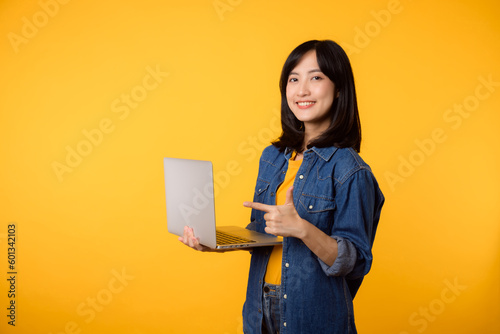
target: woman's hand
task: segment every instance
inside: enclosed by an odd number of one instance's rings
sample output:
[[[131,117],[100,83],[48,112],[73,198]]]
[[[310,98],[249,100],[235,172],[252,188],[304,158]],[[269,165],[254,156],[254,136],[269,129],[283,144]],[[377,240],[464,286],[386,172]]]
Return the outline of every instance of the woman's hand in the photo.
[[[243,206],[266,212],[264,218],[266,222],[265,232],[278,236],[289,237],[295,237],[301,239],[308,248],[330,267],[333,264],[338,254],[338,245],[336,240],[323,232],[315,226],[299,216],[293,203],[293,186],[287,189],[285,205],[268,205],[252,202],[245,202]]]
[[[191,227],[185,226],[183,232],[183,236],[178,238],[179,242],[180,241],[189,247],[198,251],[209,251],[212,250],[208,247],[201,245],[198,238],[195,237],[193,229]]]
[[[307,222],[299,216],[293,202],[293,186],[287,189],[285,204],[283,205],[268,205],[260,203],[250,202],[244,202],[243,206],[266,212],[264,218],[266,221],[266,226],[265,230],[266,232],[277,236],[303,238],[306,227]]]

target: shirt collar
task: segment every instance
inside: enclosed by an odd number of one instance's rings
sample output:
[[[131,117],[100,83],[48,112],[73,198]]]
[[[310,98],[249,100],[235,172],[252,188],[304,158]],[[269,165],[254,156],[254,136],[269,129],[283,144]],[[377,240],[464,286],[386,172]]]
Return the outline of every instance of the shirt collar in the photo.
[[[293,152],[293,149],[287,147],[284,152],[285,160],[288,161],[290,159]]]
[[[319,157],[326,161],[329,161],[338,148],[333,146],[329,146],[331,147],[327,147],[321,148],[313,147],[305,151],[306,152],[303,153],[312,152],[316,153]],[[294,149],[288,148],[286,148],[284,152],[284,153],[286,160],[289,160],[292,154],[293,150]]]

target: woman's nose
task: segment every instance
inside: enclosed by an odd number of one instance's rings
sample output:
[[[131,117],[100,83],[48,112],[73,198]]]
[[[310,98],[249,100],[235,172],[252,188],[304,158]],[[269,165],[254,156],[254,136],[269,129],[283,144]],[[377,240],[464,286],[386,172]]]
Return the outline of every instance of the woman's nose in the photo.
[[[305,81],[303,81],[299,83],[298,91],[297,92],[299,96],[305,96],[309,94],[309,87],[307,82]]]

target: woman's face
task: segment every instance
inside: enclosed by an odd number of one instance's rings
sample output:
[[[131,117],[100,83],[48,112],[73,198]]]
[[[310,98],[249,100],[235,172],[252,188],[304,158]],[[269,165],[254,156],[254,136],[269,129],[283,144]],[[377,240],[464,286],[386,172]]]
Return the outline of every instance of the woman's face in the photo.
[[[335,85],[326,75],[322,73],[317,62],[316,55],[316,51],[313,50],[306,53],[291,72],[290,71],[286,88],[286,96],[289,107],[298,120],[302,121],[306,130],[321,131],[325,131],[329,126],[331,121],[329,115],[329,113],[335,97]]]

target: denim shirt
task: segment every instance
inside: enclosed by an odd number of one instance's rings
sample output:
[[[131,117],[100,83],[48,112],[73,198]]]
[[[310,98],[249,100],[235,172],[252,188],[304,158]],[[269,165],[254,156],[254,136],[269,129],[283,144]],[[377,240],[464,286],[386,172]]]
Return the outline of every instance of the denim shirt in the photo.
[[[283,237],[282,270],[280,308],[280,333],[356,333],[352,301],[365,275],[369,272],[372,262],[372,254],[371,250],[384,198],[370,168],[353,149],[332,147],[322,148],[313,147],[304,152],[303,161],[295,179],[293,195],[295,208],[300,216],[336,240],[338,244],[338,256],[331,267],[316,256],[300,239],[292,237]],[[243,309],[244,333],[248,334],[261,333],[262,319],[262,291],[267,264],[273,247],[256,247],[252,253],[246,299]],[[283,181],[288,167],[291,151],[280,152],[275,146],[269,146],[264,150],[259,163],[259,170],[254,197],[255,202],[274,205],[276,200],[276,191]],[[250,223],[246,228],[265,233],[264,212],[252,210]]]

